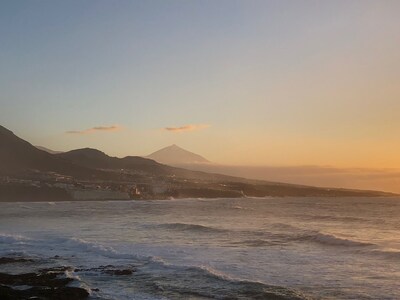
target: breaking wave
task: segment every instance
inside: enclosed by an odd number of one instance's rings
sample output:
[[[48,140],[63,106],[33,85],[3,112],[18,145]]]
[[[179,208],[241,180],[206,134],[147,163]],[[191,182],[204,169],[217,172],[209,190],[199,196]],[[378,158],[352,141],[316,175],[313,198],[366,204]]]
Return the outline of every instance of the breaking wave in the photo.
[[[243,280],[234,278],[209,266],[201,265],[184,266],[168,264],[162,261],[152,261],[153,268],[153,274],[157,279],[157,289],[162,291],[169,296],[174,295],[183,296],[189,297],[194,296],[214,299],[218,294],[218,299],[256,299],[299,300],[310,299],[296,290],[278,286],[268,285],[261,282]]]
[[[386,259],[396,260],[400,260],[400,251],[396,250],[388,249],[375,249],[368,251],[368,253],[376,255]]]
[[[332,234],[328,234],[319,232],[293,233],[272,233],[264,232],[257,235],[261,236],[255,239],[247,239],[238,243],[253,247],[258,247],[279,245],[296,242],[310,242],[317,243],[328,246],[349,247],[361,248],[370,247],[378,247],[376,244],[359,241],[346,238],[339,237]]]
[[[42,245],[44,241],[46,245],[51,246],[57,244],[62,249],[67,249],[74,254],[95,255],[108,259],[103,263],[113,263],[117,260],[127,260],[129,264],[134,263],[137,267],[137,282],[143,280],[143,285],[151,288],[143,292],[156,293],[157,295],[164,294],[170,298],[184,299],[191,296],[196,297],[213,298],[217,295],[224,299],[256,299],[303,300],[308,298],[297,291],[284,287],[268,285],[260,282],[243,280],[232,277],[209,266],[201,265],[181,265],[171,264],[158,257],[129,253],[120,252],[110,246],[94,241],[88,241],[77,237],[67,238],[60,237],[49,240],[35,240]],[[88,288],[77,274],[68,271],[65,275],[72,278],[76,279],[76,283],[81,287]],[[14,236],[6,236],[6,238],[17,239],[24,239],[24,237]],[[83,276],[88,275],[83,272]]]
[[[224,232],[228,230],[213,227],[196,224],[186,223],[164,223],[166,224],[161,224],[157,227],[161,227],[166,229],[184,231],[206,232]]]
[[[68,239],[65,239],[64,242],[66,245],[71,246],[75,248],[80,251],[88,252],[100,255],[108,258],[119,259],[136,259],[137,257],[136,255],[121,253],[115,250],[113,247],[104,245],[97,242],[90,242],[83,239],[77,238],[72,238]]]
[[[0,243],[9,244],[23,244],[27,241],[31,239],[28,238],[20,235],[6,234],[0,233]]]
[[[376,244],[370,243],[339,237],[332,234],[328,234],[317,232],[316,233],[303,235],[303,236],[298,239],[301,240],[307,240],[315,242],[326,245],[334,246],[353,247],[364,247],[377,246]]]

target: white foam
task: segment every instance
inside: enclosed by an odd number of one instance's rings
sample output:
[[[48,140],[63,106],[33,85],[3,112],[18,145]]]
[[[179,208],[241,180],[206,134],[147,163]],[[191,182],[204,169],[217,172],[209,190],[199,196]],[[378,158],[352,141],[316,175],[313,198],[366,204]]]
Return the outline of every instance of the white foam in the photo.
[[[31,209],[31,210],[35,208],[25,205],[20,205],[21,208],[27,209]]]
[[[240,206],[234,206],[231,208],[235,209],[239,209],[239,210],[244,208]]]
[[[101,255],[109,258],[120,259],[118,258],[125,259],[137,258],[137,256],[130,254],[128,254],[120,253],[110,246],[106,246],[101,244],[97,242],[90,242],[83,239],[77,238],[66,239],[66,244],[67,244],[76,248],[79,250],[93,253]]]
[[[21,235],[7,234],[0,233],[0,243],[11,244],[9,243],[18,244],[24,244],[26,240],[27,241],[30,240],[30,239]]]
[[[239,279],[233,278],[233,277],[226,274],[213,268],[210,266],[205,265],[202,265],[198,266],[190,266],[189,269],[193,269],[207,273],[207,274],[217,278],[229,281],[239,281]]]
[[[15,290],[22,290],[20,291],[24,290],[27,290],[31,288],[32,288],[32,286],[26,285],[13,285],[12,289],[13,288]]]
[[[395,249],[374,249],[376,250],[371,250],[370,253],[381,256],[385,258],[393,259],[398,260],[400,259],[400,251]]]

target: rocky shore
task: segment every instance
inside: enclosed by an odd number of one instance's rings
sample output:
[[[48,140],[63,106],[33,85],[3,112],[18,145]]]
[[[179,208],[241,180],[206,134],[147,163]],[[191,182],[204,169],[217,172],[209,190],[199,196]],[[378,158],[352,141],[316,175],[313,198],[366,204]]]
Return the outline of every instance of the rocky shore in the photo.
[[[80,300],[87,299],[92,292],[99,292],[98,288],[88,289],[82,287],[72,286],[77,280],[66,275],[69,272],[79,273],[80,272],[97,272],[113,276],[127,276],[132,275],[135,270],[133,267],[121,268],[110,265],[97,267],[88,269],[76,268],[68,266],[56,266],[27,273],[11,274],[3,272],[1,266],[7,265],[7,266],[33,262],[36,260],[22,257],[0,257],[0,299],[5,300],[21,300],[25,299],[48,300]]]

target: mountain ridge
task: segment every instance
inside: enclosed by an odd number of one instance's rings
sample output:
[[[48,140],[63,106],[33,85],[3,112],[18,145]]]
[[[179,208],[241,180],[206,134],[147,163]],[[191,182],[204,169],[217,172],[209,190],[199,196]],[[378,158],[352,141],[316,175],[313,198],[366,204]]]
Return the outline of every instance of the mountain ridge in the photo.
[[[11,131],[0,125],[0,173],[5,174],[17,174],[23,172],[33,171],[50,172],[48,171],[79,177],[77,178],[88,177],[107,177],[106,174],[77,165],[37,148],[28,142],[18,137]]]
[[[139,199],[158,199],[203,197],[207,198],[226,197],[232,198],[243,197],[288,196],[324,196],[328,197],[345,196],[392,196],[396,194],[375,191],[357,190],[334,188],[322,188],[292,184],[254,180],[218,174],[187,170],[162,164],[150,159],[136,156],[129,156],[122,158],[112,157],[103,152],[96,149],[88,148],[78,149],[58,154],[50,154],[37,148],[0,125],[0,187],[6,188],[11,187],[15,188],[13,195],[22,201],[32,198],[31,188],[40,189],[44,194],[48,186],[60,189],[59,184],[65,186],[59,190],[73,194],[76,189],[89,184],[93,193],[100,187],[106,193],[112,186],[122,193],[130,193],[136,187],[133,197],[142,197]],[[0,201],[7,201],[12,194],[1,194]],[[137,191],[138,186],[143,190]]]
[[[40,146],[36,145],[34,146],[40,150],[47,152],[51,154],[56,154],[63,153],[63,151],[58,151],[47,148],[43,146]]]

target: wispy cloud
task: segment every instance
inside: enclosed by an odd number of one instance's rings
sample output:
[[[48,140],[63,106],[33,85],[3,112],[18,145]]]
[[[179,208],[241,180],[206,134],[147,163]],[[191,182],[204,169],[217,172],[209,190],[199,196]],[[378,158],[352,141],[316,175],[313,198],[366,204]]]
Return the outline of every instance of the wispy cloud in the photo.
[[[89,134],[97,132],[108,132],[117,131],[122,129],[122,127],[118,125],[113,125],[111,126],[98,126],[83,130],[78,130],[66,131],[67,134]]]
[[[191,131],[200,130],[210,127],[210,125],[204,124],[188,124],[190,125],[186,125],[177,127],[166,127],[162,129],[166,131],[178,133]]]

